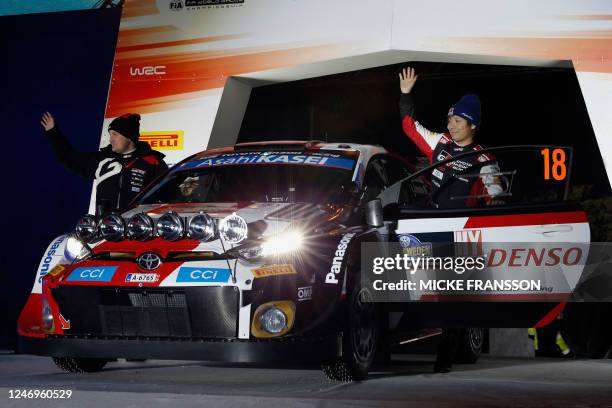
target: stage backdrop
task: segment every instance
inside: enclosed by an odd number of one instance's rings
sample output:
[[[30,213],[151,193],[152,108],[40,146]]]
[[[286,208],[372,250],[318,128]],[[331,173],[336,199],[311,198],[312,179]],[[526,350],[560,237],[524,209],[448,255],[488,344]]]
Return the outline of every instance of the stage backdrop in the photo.
[[[612,116],[608,113],[612,102],[612,1],[546,0],[535,2],[525,0],[441,2],[342,0],[126,0],[123,10],[104,124],[126,111],[143,113],[142,128],[152,134],[147,137],[174,162],[204,148],[231,144],[236,140],[252,88],[261,85],[410,61],[574,67],[603,159],[612,157]],[[103,132],[100,145],[106,145],[108,135]],[[612,167],[607,165],[608,178],[612,177]]]

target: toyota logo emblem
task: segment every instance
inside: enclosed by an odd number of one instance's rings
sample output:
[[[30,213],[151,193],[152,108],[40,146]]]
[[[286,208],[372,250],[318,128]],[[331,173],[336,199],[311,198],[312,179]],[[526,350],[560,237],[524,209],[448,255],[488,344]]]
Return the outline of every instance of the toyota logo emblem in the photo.
[[[148,270],[153,270],[157,268],[161,265],[161,260],[160,256],[152,252],[148,252],[143,254],[137,258],[137,264],[142,268]]]

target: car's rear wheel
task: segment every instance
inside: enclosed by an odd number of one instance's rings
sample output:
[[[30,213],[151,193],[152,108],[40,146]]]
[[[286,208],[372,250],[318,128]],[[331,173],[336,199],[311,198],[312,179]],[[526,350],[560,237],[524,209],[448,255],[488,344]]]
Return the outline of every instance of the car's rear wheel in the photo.
[[[477,362],[481,354],[484,343],[485,332],[483,328],[466,328],[460,330],[456,352],[454,358],[455,363],[473,364]]]
[[[58,367],[64,371],[74,373],[93,372],[97,372],[102,370],[109,360],[102,359],[84,358],[60,357],[52,357],[53,361]]]
[[[342,357],[337,361],[323,365],[323,371],[330,380],[348,382],[362,380],[367,377],[368,371],[374,360],[379,336],[378,312],[370,289],[361,287],[355,290],[346,306],[346,319],[344,320],[342,352]]]

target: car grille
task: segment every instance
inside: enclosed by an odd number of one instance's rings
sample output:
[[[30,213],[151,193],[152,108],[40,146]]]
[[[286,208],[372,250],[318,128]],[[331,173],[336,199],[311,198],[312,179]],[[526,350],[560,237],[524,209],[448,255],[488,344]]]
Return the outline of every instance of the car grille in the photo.
[[[104,288],[84,286],[61,285],[51,291],[65,320],[70,320],[70,330],[64,330],[65,334],[84,335],[155,337],[236,338],[239,291],[233,287],[154,288]]]

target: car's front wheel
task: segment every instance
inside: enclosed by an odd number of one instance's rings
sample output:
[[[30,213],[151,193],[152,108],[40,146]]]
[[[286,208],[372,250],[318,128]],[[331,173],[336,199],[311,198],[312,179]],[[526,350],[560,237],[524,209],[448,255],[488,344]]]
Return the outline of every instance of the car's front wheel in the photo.
[[[102,359],[84,358],[60,357],[52,357],[53,361],[58,367],[64,371],[74,373],[93,372],[97,372],[102,370],[109,360]]]
[[[323,365],[323,371],[330,380],[348,382],[362,380],[366,378],[370,367],[374,359],[379,338],[378,312],[370,289],[363,286],[353,291],[350,300],[347,304],[343,330],[342,358],[337,361]]]

